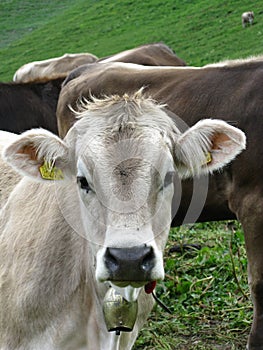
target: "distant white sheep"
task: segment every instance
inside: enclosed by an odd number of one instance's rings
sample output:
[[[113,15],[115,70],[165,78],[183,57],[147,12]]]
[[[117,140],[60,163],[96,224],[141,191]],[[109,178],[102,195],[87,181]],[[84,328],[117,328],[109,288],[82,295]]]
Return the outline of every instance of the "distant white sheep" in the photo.
[[[249,24],[252,25],[254,20],[254,12],[252,11],[248,11],[250,12],[244,12],[241,17],[242,17],[242,25],[244,29],[248,23]]]

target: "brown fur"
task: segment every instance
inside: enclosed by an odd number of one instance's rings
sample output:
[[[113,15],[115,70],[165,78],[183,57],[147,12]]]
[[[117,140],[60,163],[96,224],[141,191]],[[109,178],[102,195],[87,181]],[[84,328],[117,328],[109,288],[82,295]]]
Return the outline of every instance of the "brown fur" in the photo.
[[[0,83],[0,129],[6,131],[17,133],[20,133],[31,128],[38,127],[42,127],[51,131],[57,133],[57,129],[56,110],[58,98],[61,88],[62,79],[55,80],[51,80],[46,83]]]
[[[157,43],[151,44],[144,45],[128,50],[124,51],[108,57],[101,58],[96,62],[101,63],[117,62],[132,63],[139,64],[147,66],[186,66],[186,63],[180,58],[166,45],[162,43]],[[91,66],[92,69],[92,65],[87,64],[77,68],[71,72],[65,80],[63,84],[66,85],[68,81],[73,79],[88,71]]]

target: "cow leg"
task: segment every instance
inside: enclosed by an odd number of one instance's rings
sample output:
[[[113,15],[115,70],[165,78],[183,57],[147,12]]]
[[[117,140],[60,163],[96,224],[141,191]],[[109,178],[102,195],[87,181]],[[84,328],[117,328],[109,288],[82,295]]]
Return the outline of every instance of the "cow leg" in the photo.
[[[263,225],[263,196],[260,195],[260,189],[257,188],[255,193],[244,194],[236,192],[235,200],[231,203],[235,210],[244,230],[246,247],[248,262],[248,281],[250,286],[251,296],[253,304],[253,321],[249,337],[247,348],[249,350],[263,350],[263,231],[262,233]]]

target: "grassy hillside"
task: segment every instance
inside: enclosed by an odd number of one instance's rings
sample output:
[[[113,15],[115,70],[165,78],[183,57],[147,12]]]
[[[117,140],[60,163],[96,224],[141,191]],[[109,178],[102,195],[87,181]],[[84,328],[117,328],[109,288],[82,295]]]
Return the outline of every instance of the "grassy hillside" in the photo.
[[[145,0],[140,2],[132,0],[113,1],[109,0],[78,0],[74,1],[66,0],[61,1],[43,0],[1,0],[0,5],[0,31],[1,35],[0,50],[0,80],[6,81],[11,79],[16,69],[26,62],[48,58],[60,55],[66,52],[90,52],[101,57],[121,51],[141,44],[162,41],[172,47],[178,55],[191,65],[200,65],[228,58],[237,58],[262,53],[263,33],[263,7],[261,1],[237,0],[222,1],[216,0]],[[251,27],[243,29],[241,25],[241,13],[248,10],[255,10],[255,24]]]
[[[214,0],[146,0],[142,1],[126,0],[117,1],[107,0],[0,0],[0,7],[0,81],[10,81],[16,69],[28,62],[58,56],[68,52],[90,52],[100,57],[111,54],[146,43],[162,41],[169,45],[176,53],[190,65],[200,65],[228,58],[239,58],[263,53],[263,1],[235,0],[224,1]],[[246,270],[247,265],[242,231],[238,223],[211,223],[172,230],[169,244],[197,243],[202,245],[202,249],[196,251],[170,254],[166,251],[166,280],[159,284],[157,290],[158,296],[173,310],[173,315],[168,315],[158,307],[153,311],[149,323],[141,333],[135,347],[136,350],[189,350],[193,349],[206,350],[227,350],[244,349],[252,317],[252,310],[247,283]],[[243,30],[241,23],[241,13],[248,10],[253,10],[255,14],[255,24]]]

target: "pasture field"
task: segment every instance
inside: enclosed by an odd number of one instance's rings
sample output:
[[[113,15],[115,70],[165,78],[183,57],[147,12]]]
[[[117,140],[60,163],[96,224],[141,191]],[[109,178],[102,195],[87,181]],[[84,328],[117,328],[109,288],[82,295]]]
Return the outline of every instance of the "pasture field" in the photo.
[[[0,81],[10,81],[17,68],[28,62],[58,56],[67,53],[89,52],[101,57],[144,44],[162,41],[168,45],[183,59],[190,65],[202,65],[225,59],[242,58],[263,53],[263,10],[262,1],[238,0],[147,0],[143,1],[125,0],[118,1],[102,0],[40,0],[0,0]],[[227,350],[244,349],[252,318],[252,309],[247,282],[247,264],[242,230],[238,222],[228,222],[200,224],[172,229],[165,256],[166,268],[166,279],[157,285],[157,295],[174,312],[171,316],[157,306],[154,308],[149,321],[141,333],[136,343],[135,350],[217,350]],[[254,10],[255,16],[254,25],[243,29],[241,23],[241,12]],[[169,253],[169,247],[197,242],[202,248],[176,253]]]
[[[170,239],[166,251],[166,274],[165,281],[158,284],[157,289],[157,294],[160,298],[171,310],[174,314],[170,315],[157,306],[156,306],[151,315],[150,322],[146,325],[137,341],[135,350],[144,350],[224,350],[245,349],[252,318],[252,309],[247,282],[247,263],[245,251],[243,232],[238,222],[229,221],[218,223],[200,223],[171,230]],[[183,252],[169,253],[170,247],[188,244],[200,245],[201,249],[184,250]]]
[[[89,52],[101,57],[143,44],[162,41],[171,47],[182,58],[190,65],[201,65],[228,58],[239,58],[262,53],[263,33],[263,7],[261,1],[241,0],[146,0],[142,1],[126,0],[117,1],[105,0],[40,0],[0,0],[0,32],[1,36],[0,45],[0,81],[10,81],[16,69],[27,62],[59,56],[65,53]],[[243,29],[241,23],[241,14],[252,9],[255,14],[255,21],[253,26]]]

